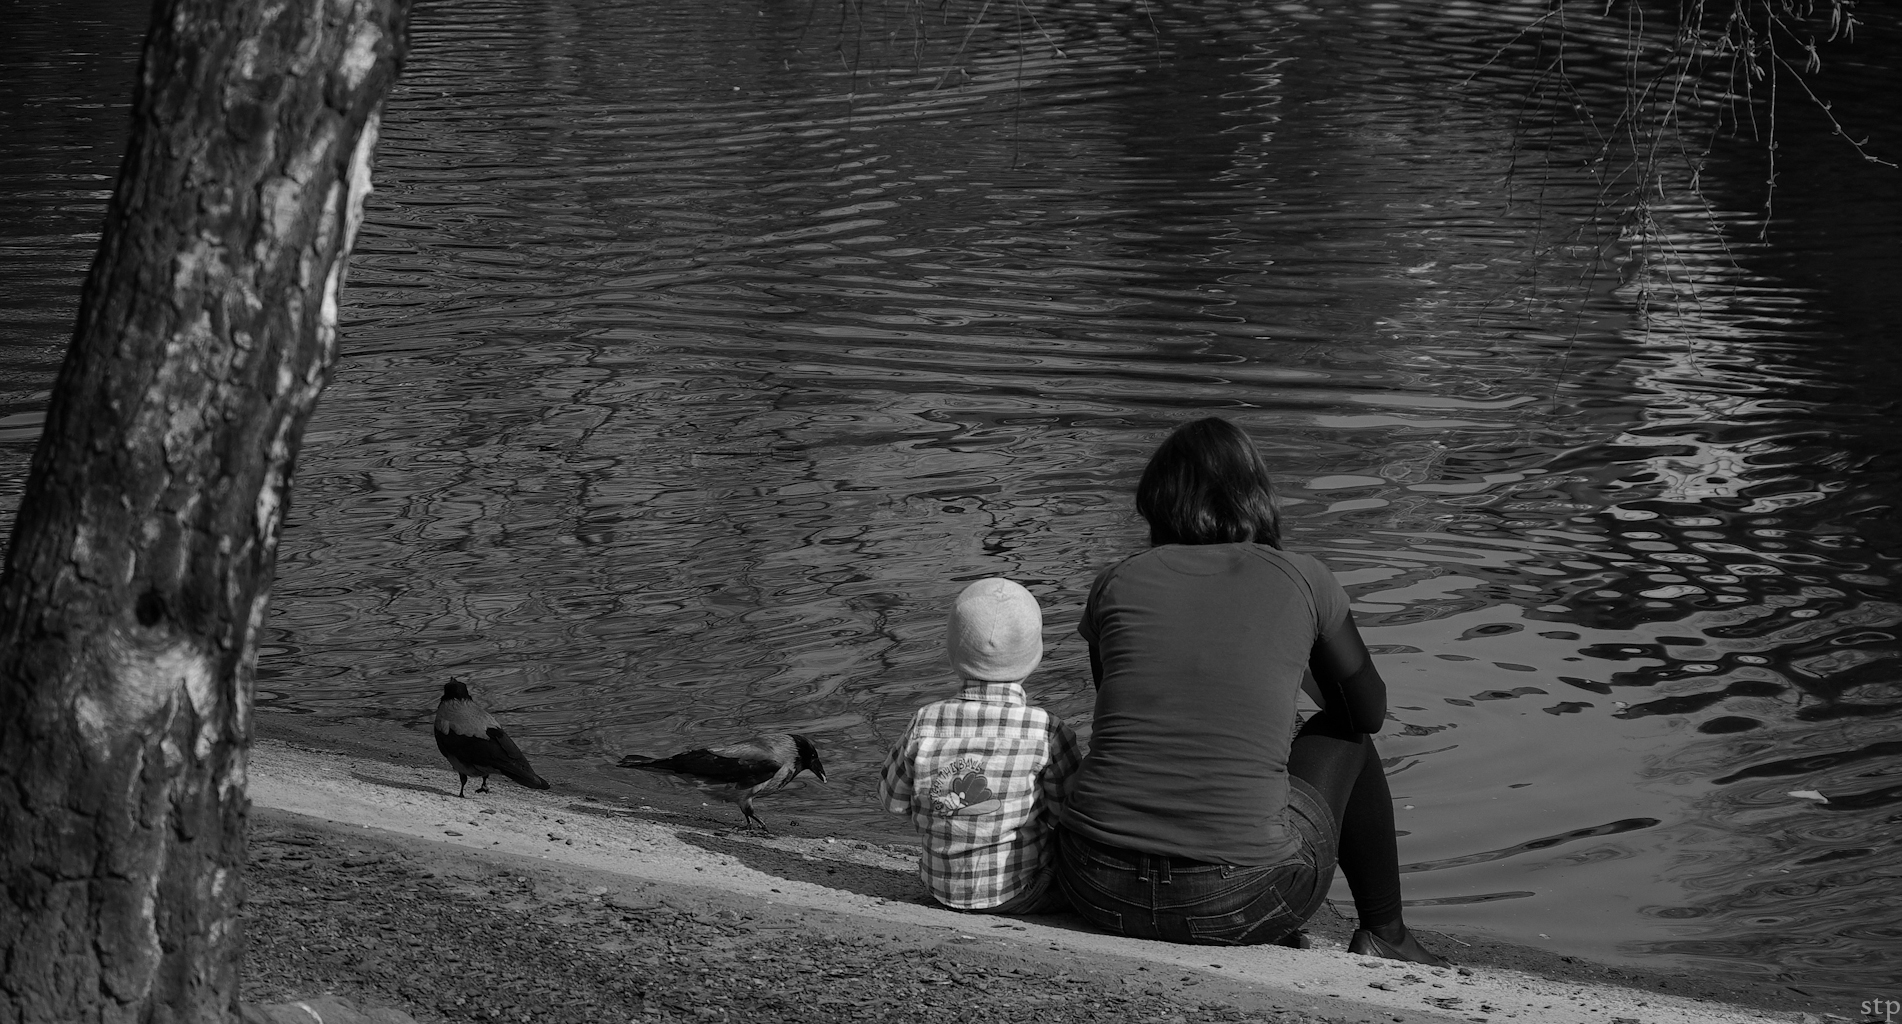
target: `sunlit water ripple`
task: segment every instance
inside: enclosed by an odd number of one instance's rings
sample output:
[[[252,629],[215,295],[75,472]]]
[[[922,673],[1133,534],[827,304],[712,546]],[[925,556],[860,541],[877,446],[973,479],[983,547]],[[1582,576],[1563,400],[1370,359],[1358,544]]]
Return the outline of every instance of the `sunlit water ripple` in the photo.
[[[1348,585],[1396,705],[1381,742],[1394,781],[1411,918],[1596,957],[1762,976],[1846,993],[1895,990],[1896,807],[1901,797],[1895,355],[1872,345],[1892,306],[1812,268],[1816,237],[1881,269],[1902,216],[1893,182],[1850,212],[1801,199],[1766,246],[1747,154],[1705,168],[1706,194],[1653,201],[1645,259],[1607,214],[1583,134],[1520,125],[1536,70],[1508,45],[1525,18],[1513,5],[1394,4],[1359,12],[1080,5],[967,30],[968,10],[926,27],[873,12],[848,41],[802,7],[496,3],[419,8],[411,63],[385,117],[375,193],[350,271],[343,360],[304,441],[257,698],[270,711],[422,723],[450,673],[471,680],[550,775],[765,728],[806,730],[824,745],[831,784],[798,786],[775,806],[863,833],[903,834],[870,800],[884,749],[915,704],[946,691],[942,614],[965,580],[1008,574],[1045,602],[1049,649],[1035,695],[1087,731],[1092,699],[1075,620],[1093,572],[1142,545],[1129,497],[1143,458],[1174,422],[1215,411],[1244,423],[1278,467],[1293,545],[1323,556]],[[5,125],[0,440],[6,498],[15,502],[117,156],[96,129],[129,82],[134,11],[97,27],[95,54],[29,19]],[[1617,88],[1610,64],[1579,60],[1579,96]]]

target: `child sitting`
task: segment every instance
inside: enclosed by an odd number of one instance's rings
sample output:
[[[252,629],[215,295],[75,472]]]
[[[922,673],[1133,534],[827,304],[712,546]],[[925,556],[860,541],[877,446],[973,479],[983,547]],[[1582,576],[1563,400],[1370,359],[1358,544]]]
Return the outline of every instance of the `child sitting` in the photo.
[[[963,682],[957,696],[921,707],[890,753],[880,783],[879,796],[887,811],[908,814],[923,838],[919,874],[937,902],[957,910],[1007,914],[1054,912],[1065,904],[1053,881],[1054,829],[1065,786],[1079,761],[1074,733],[1067,724],[1028,702],[1022,682],[1042,661],[1042,616],[1036,599],[1021,585],[999,577],[972,582],[959,596],[948,620],[947,639],[952,667]]]

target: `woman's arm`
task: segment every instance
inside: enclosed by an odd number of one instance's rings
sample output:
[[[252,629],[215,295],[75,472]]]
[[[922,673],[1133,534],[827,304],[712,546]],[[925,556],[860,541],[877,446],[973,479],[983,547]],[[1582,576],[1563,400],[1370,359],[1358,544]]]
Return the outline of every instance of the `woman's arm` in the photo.
[[[1330,711],[1339,708],[1356,731],[1367,733],[1378,732],[1386,719],[1386,686],[1371,658],[1350,613],[1340,624],[1317,639],[1310,658],[1310,672],[1321,690],[1323,708]]]

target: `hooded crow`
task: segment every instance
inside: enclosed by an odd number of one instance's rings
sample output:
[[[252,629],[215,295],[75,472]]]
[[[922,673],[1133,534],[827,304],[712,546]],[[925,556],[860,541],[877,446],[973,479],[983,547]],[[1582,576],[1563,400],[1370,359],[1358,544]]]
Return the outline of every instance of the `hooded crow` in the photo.
[[[505,775],[525,786],[536,789],[548,789],[550,784],[536,774],[523,754],[494,718],[473,700],[464,681],[452,681],[446,684],[434,718],[434,733],[438,748],[458,774],[461,784],[458,797],[465,796],[468,777],[477,776],[482,780],[477,792],[488,792],[488,778],[492,772]]]
[[[704,787],[728,787],[727,791],[714,794],[737,802],[748,825],[766,826],[752,810],[752,797],[784,786],[802,770],[808,770],[823,783],[827,778],[814,743],[802,734],[765,734],[729,745],[691,750],[660,759],[633,754],[624,756],[618,766],[674,775],[692,780]]]

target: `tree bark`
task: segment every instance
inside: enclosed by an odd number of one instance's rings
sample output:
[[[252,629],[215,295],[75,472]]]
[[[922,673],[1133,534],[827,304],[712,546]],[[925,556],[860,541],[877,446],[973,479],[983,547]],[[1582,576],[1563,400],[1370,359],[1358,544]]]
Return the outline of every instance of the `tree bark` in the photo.
[[[0,1021],[229,1021],[238,1015],[246,758],[256,645],[267,607],[278,535],[302,430],[334,363],[338,294],[361,213],[381,108],[403,57],[408,0],[160,0],[155,7],[133,102],[133,132],[16,521],[0,596]]]

